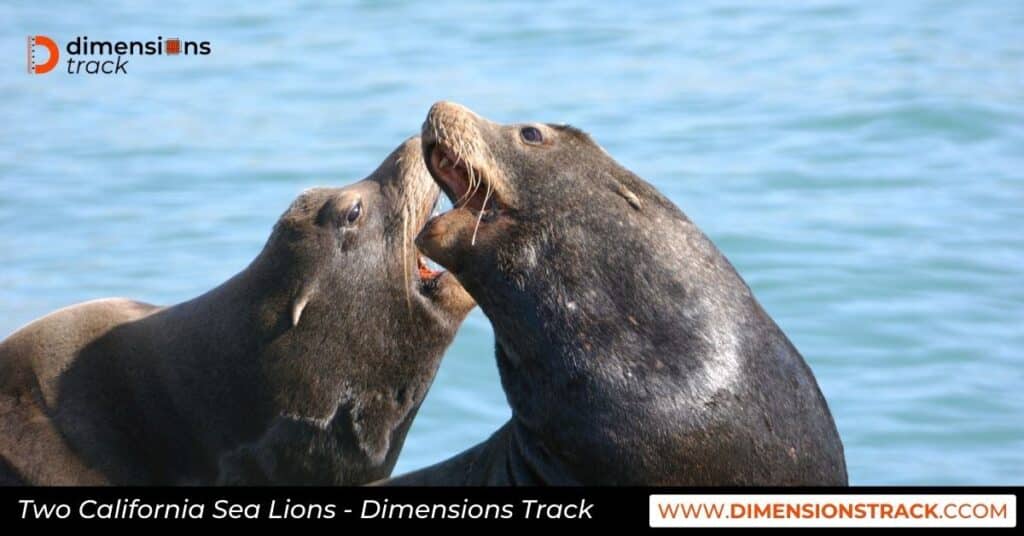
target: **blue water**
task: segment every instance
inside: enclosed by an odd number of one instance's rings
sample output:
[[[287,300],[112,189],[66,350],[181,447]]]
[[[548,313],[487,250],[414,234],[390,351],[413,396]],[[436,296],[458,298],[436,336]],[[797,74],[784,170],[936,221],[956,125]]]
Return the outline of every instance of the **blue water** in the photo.
[[[0,18],[0,337],[56,307],[113,294],[167,305],[200,294],[240,270],[260,249],[274,221],[299,191],[312,185],[344,184],[364,176],[400,141],[416,131],[433,100],[461,101],[494,120],[568,122],[588,130],[616,158],[668,194],[718,243],[812,366],[835,414],[847,451],[851,481],[859,484],[1024,483],[1024,15],[1021,1],[792,2],[670,2],[616,7],[593,2],[486,5],[462,0],[424,3],[237,2],[223,5],[120,2],[3,3]],[[399,472],[438,461],[487,437],[509,415],[493,363],[491,327],[478,311],[462,327],[407,442]],[[158,35],[212,41],[210,57],[133,57],[126,76],[25,75],[24,36],[37,33],[64,41],[77,35],[109,40],[149,40]]]

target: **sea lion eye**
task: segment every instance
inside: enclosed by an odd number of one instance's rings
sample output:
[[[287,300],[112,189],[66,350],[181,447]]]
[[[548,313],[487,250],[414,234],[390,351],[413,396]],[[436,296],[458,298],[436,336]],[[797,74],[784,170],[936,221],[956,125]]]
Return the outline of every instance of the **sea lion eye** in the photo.
[[[362,204],[361,200],[358,200],[349,208],[345,218],[346,223],[350,225],[357,221],[361,214],[362,210]]]
[[[525,142],[533,144],[539,144],[543,142],[543,136],[540,130],[534,127],[529,126],[521,129],[521,136]]]

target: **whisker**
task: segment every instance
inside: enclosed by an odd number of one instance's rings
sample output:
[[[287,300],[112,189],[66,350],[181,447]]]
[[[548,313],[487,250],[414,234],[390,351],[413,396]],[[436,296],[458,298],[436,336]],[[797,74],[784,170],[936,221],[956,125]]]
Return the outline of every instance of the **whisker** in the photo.
[[[480,184],[482,181],[477,175],[475,171],[472,167],[467,166],[469,179],[469,183],[467,191],[468,195],[468,199],[472,199],[475,195],[479,189]]]
[[[412,283],[407,260],[408,258],[408,238],[409,214],[412,206],[406,205],[402,211],[402,256],[401,261],[403,269],[403,277],[404,285],[403,285],[407,310],[411,317],[412,313],[411,298],[409,289]]]
[[[487,208],[487,203],[491,194],[491,187],[490,183],[485,184],[487,187],[484,200],[482,205],[479,211],[477,220],[475,225],[473,234],[471,240],[471,246],[475,246],[475,241],[477,234],[482,218],[483,213]]]

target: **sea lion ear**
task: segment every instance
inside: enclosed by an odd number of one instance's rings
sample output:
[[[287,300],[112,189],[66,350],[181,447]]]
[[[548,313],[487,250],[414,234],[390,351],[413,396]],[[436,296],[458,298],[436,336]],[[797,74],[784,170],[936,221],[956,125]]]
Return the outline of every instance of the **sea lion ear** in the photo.
[[[293,303],[291,313],[291,321],[292,327],[297,327],[301,318],[301,315],[304,309],[308,302],[308,296],[305,296],[298,299]]]
[[[629,189],[625,185],[618,181],[615,181],[616,187],[616,193],[626,199],[626,200],[632,207],[638,211],[642,209],[642,205],[640,199]]]
[[[302,314],[314,292],[315,288],[315,285],[308,285],[292,302],[290,311],[291,315],[291,327],[297,327],[300,321]]]

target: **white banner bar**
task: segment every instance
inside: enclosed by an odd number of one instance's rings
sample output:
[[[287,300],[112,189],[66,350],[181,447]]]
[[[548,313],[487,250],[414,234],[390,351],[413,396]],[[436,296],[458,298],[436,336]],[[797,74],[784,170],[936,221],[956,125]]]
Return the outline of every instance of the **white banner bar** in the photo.
[[[914,495],[880,494],[839,495],[827,494],[777,494],[711,495],[681,494],[679,495],[650,495],[649,523],[651,527],[1016,527],[1016,496],[1003,494],[981,495],[954,495],[922,494]]]

